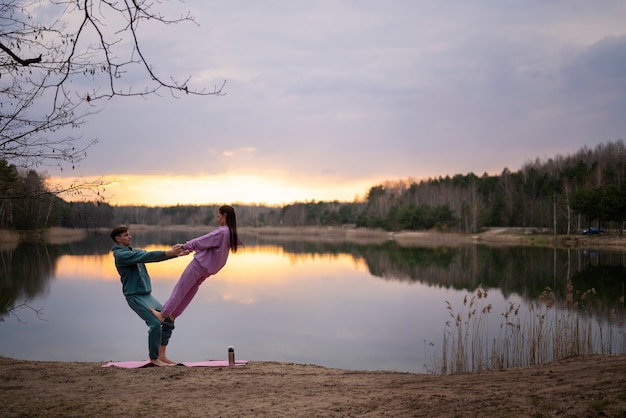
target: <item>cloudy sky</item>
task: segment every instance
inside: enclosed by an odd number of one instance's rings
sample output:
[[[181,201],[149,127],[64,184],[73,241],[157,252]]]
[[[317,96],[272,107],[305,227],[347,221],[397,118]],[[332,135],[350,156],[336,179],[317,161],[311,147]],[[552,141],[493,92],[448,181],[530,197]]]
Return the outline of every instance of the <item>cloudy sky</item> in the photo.
[[[240,1],[200,1],[169,4],[175,15],[189,9],[198,24],[146,27],[143,48],[158,75],[190,78],[189,86],[212,89],[226,81],[224,96],[135,99],[114,98],[82,128],[81,135],[100,139],[72,175],[107,178],[112,183],[106,190],[112,204],[286,203],[309,200],[350,200],[365,196],[370,187],[384,182],[471,173],[499,174],[505,167],[515,171],[528,161],[573,153],[582,148],[626,138],[626,4],[623,0],[435,1],[401,0]]]

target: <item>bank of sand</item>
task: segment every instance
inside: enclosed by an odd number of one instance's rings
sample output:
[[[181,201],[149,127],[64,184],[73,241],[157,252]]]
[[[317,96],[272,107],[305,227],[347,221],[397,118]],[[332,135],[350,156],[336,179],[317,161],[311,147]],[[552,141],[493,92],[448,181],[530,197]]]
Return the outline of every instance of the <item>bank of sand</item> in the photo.
[[[31,417],[82,416],[103,417],[136,416],[211,417],[357,417],[391,416],[396,417],[503,417],[554,416],[565,417],[626,416],[626,356],[580,356],[560,360],[547,365],[456,375],[430,375],[381,371],[354,371],[325,368],[317,365],[251,361],[246,367],[190,368],[179,366],[138,369],[103,368],[101,363],[23,361],[0,357],[0,414],[4,417]],[[428,232],[390,234],[381,231],[317,229],[309,230],[265,229],[245,232],[287,239],[296,235],[303,239],[353,240],[357,242],[380,242],[392,239],[403,245],[457,245],[479,242],[495,245],[545,245],[626,248],[622,238],[612,236],[592,237],[557,237],[518,230],[491,230],[479,235],[459,235]],[[54,230],[55,241],[71,240],[67,231]]]
[[[349,371],[302,364],[252,361],[245,366],[212,368],[175,366],[138,369],[103,368],[101,363],[21,361],[0,357],[0,415],[4,417],[55,417],[59,416],[120,417],[147,417],[160,416],[183,417],[514,417],[623,417],[626,413],[626,356],[583,356],[564,359],[547,365],[455,375],[429,375],[381,371]]]
[[[254,235],[275,241],[296,239],[300,240],[315,241],[353,242],[361,244],[371,244],[382,243],[390,240],[404,246],[452,246],[472,244],[476,243],[496,246],[503,245],[528,245],[535,246],[596,248],[626,250],[626,236],[621,236],[616,232],[600,235],[582,235],[578,234],[560,235],[553,235],[548,232],[530,228],[489,228],[474,234],[463,234],[433,231],[409,231],[391,232],[361,228],[343,227],[239,227],[240,235]],[[55,244],[62,244],[83,239],[87,234],[87,230],[77,229],[51,228],[45,231],[19,233],[0,229],[0,250],[9,250],[17,246],[21,240],[40,240]],[[179,225],[167,226],[130,225],[131,232],[157,228],[165,230],[182,231],[200,235],[211,230],[215,227]],[[99,229],[98,232],[109,235],[110,229]]]

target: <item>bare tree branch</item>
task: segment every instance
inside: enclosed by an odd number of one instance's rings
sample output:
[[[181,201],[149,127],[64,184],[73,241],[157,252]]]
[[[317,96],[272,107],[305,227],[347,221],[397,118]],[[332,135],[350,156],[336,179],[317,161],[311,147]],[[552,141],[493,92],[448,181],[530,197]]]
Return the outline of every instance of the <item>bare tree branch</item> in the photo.
[[[7,54],[17,62],[23,66],[28,66],[31,64],[37,63],[41,62],[42,55],[41,54],[36,58],[23,59],[18,56],[15,54],[8,48],[3,44],[0,41],[0,49],[7,53]]]
[[[108,197],[105,195],[106,187],[110,183],[101,178],[96,180],[89,180],[78,178],[72,181],[69,186],[65,186],[58,184],[46,183],[46,188],[23,191],[21,193],[7,194],[0,195],[0,201],[4,200],[21,199],[31,199],[41,201],[48,203],[56,203],[50,200],[51,195],[62,197],[64,196],[71,197],[75,201],[77,196],[81,197],[86,201],[104,201]]]
[[[39,320],[46,321],[46,320],[43,316],[43,310],[35,308],[31,306],[27,303],[22,303],[13,307],[5,306],[0,313],[0,322],[3,321],[2,316],[5,315],[14,316],[18,322],[23,323],[28,323],[19,316],[17,312],[21,310],[27,309],[32,311]]]
[[[0,5],[0,159],[22,167],[34,167],[55,164],[62,170],[69,166],[73,168],[85,158],[90,147],[99,141],[95,138],[85,138],[71,133],[82,126],[90,116],[101,109],[98,103],[117,97],[150,96],[165,90],[174,95],[220,96],[224,94],[225,80],[211,89],[190,87],[191,76],[186,76],[179,80],[171,75],[161,76],[145,52],[141,40],[145,25],[157,24],[169,26],[184,23],[197,24],[188,11],[175,18],[168,18],[158,11],[167,3],[147,0],[4,0]]]

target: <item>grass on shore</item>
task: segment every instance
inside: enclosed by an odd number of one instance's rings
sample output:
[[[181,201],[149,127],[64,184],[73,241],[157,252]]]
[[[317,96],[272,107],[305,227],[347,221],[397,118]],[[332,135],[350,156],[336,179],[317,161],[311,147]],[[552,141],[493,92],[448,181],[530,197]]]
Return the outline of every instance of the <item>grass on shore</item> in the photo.
[[[593,309],[587,302],[595,293],[594,288],[581,293],[574,290],[572,284],[568,283],[566,296],[562,302],[557,299],[552,289],[546,288],[537,301],[529,304],[526,310],[509,302],[508,307],[502,314],[498,334],[494,335],[488,324],[493,311],[492,305],[485,302],[489,293],[480,286],[472,297],[465,296],[462,309],[456,313],[448,300],[446,304],[451,318],[445,325],[441,354],[430,363],[429,372],[437,374],[456,374],[514,367],[522,367],[543,364],[571,356],[590,354],[615,355],[626,354],[626,334],[623,328],[625,321],[622,314],[607,308]]]

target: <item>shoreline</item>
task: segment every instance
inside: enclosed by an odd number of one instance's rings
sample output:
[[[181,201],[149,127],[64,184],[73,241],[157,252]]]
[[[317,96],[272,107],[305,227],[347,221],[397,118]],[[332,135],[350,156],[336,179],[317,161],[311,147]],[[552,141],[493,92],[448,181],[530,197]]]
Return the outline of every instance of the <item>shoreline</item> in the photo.
[[[431,375],[384,371],[358,371],[335,369],[308,364],[283,363],[267,361],[253,361],[241,367],[152,367],[140,369],[103,368],[101,363],[25,361],[0,357],[0,398],[4,417],[75,416],[110,417],[118,416],[237,417],[247,416],[262,417],[322,416],[329,417],[364,416],[403,416],[471,417],[494,416],[524,417],[529,416],[623,416],[626,412],[626,356],[607,356],[596,355],[571,357],[542,365],[454,375]]]
[[[244,227],[237,228],[240,235],[247,234],[279,240],[286,240],[290,239],[352,242],[360,244],[378,244],[393,240],[400,246],[451,246],[481,244],[493,246],[537,246],[559,248],[580,247],[613,250],[626,250],[626,236],[620,236],[616,231],[600,235],[553,235],[530,228],[489,228],[474,234],[465,234],[435,231],[403,231],[391,232],[378,229],[347,227]],[[89,230],[54,227],[44,231],[25,231],[19,232],[0,229],[0,250],[11,250],[23,241],[63,244],[82,240],[88,235]],[[162,226],[140,225],[130,225],[131,230],[159,230],[195,232],[199,234],[205,233],[213,227],[204,225],[199,226],[179,225]],[[98,228],[93,231],[110,232],[108,228]]]

